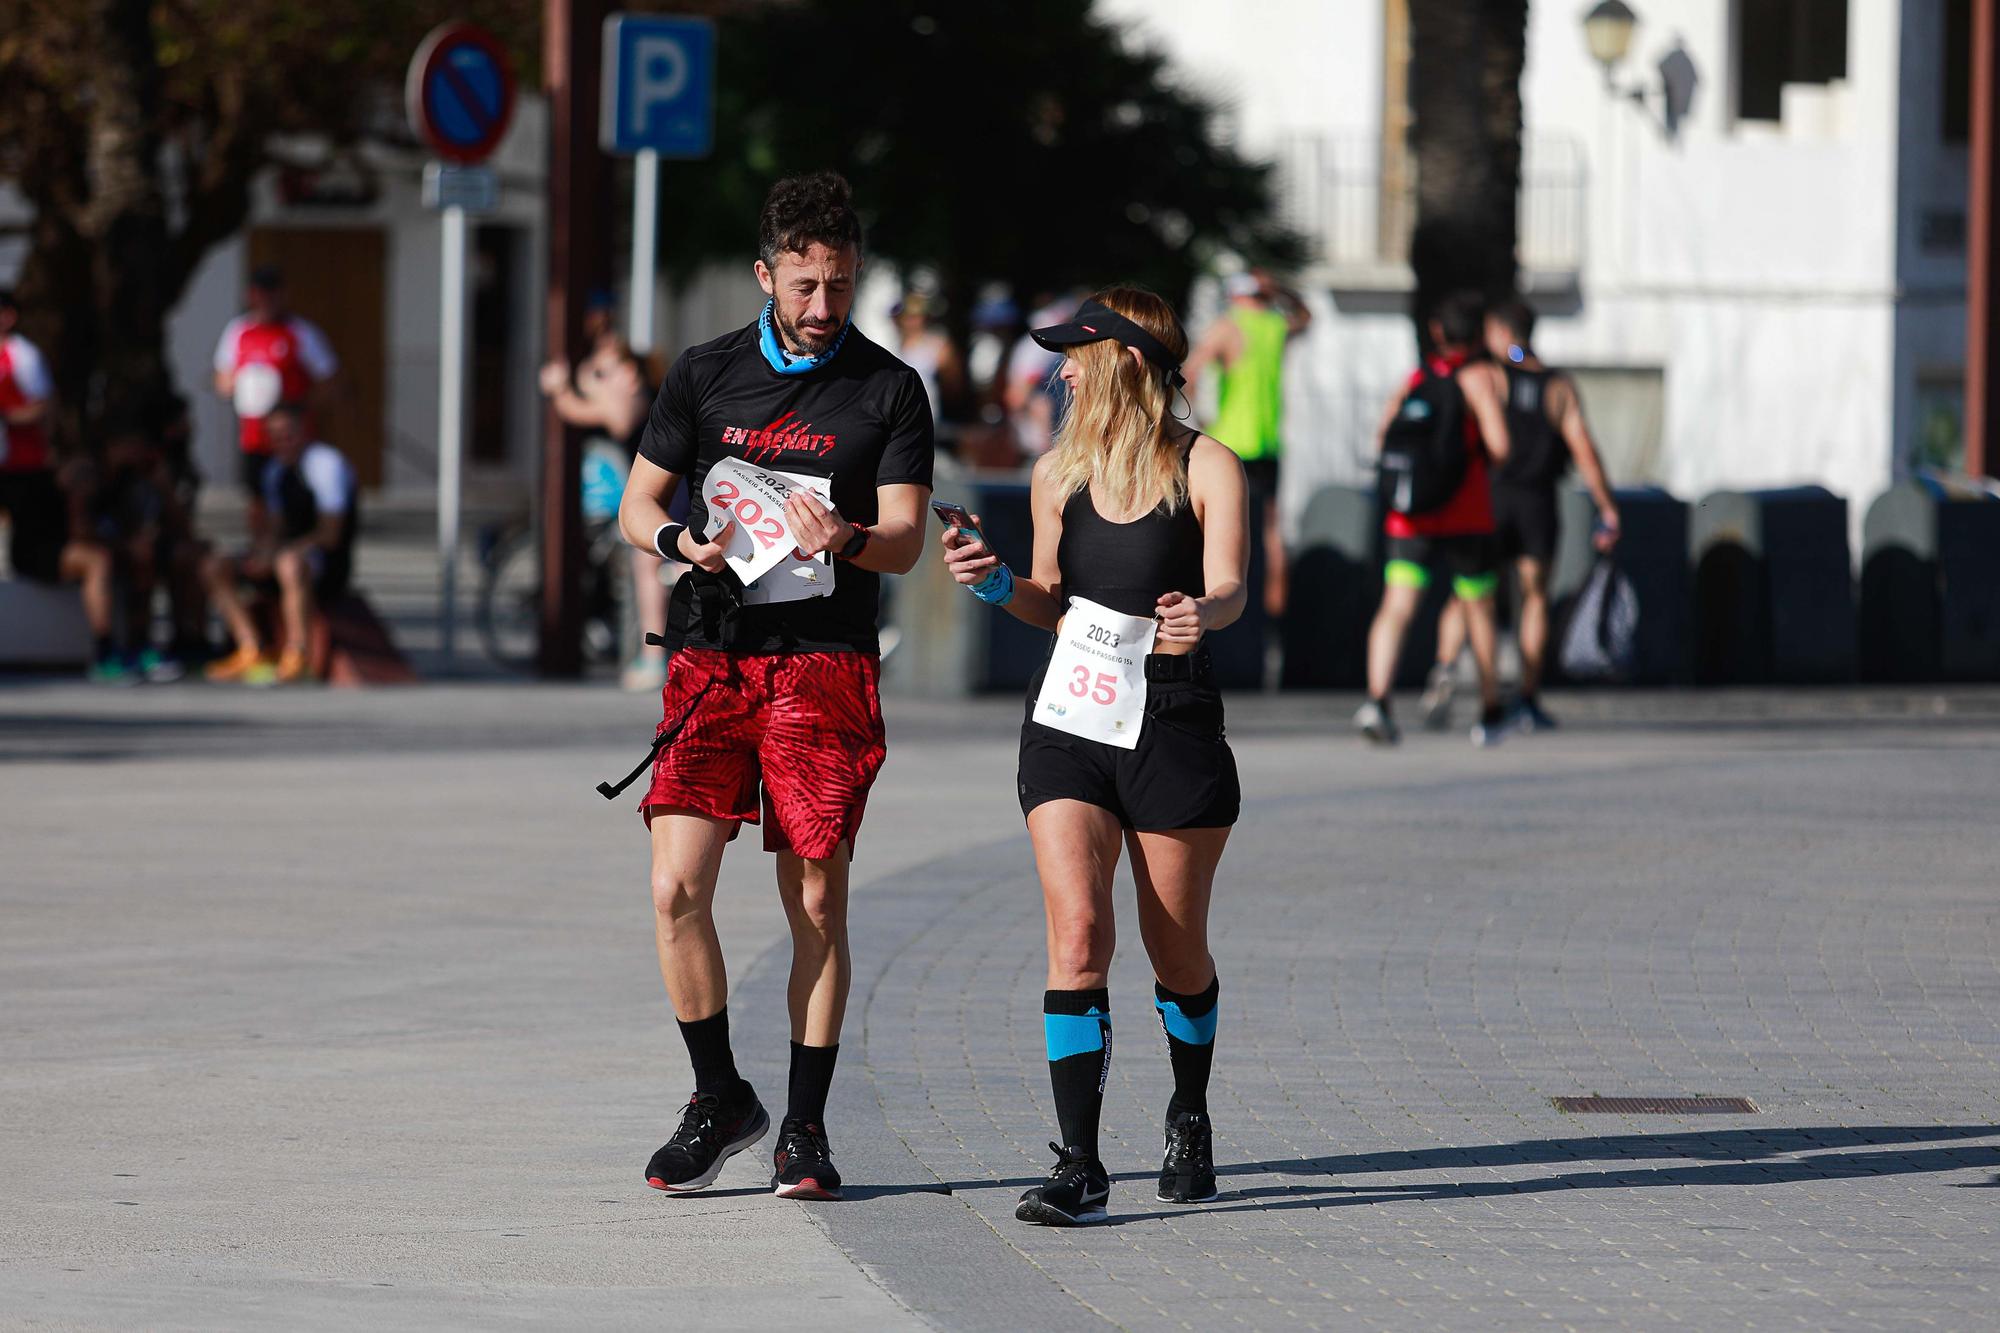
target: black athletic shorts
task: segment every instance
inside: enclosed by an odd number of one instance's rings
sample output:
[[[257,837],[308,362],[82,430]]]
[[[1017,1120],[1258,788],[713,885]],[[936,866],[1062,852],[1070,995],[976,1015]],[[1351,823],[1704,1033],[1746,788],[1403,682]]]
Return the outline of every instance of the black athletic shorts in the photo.
[[[68,503],[51,469],[35,469],[0,473],[0,509],[7,512],[9,531],[9,560],[16,576],[46,583],[58,582],[61,554],[69,535]]]
[[[264,500],[264,478],[270,459],[269,453],[253,453],[239,450],[237,471],[239,484],[248,499],[259,501]]]
[[[1023,814],[1050,800],[1074,799],[1112,812],[1126,830],[1151,831],[1232,826],[1238,818],[1241,796],[1236,764],[1225,736],[1223,706],[1207,651],[1184,656],[1150,655],[1146,712],[1137,747],[1127,750],[1046,727],[1032,719],[1043,676],[1039,671],[1029,687],[1020,751],[1018,789]]]
[[[1391,537],[1386,540],[1384,580],[1390,587],[1426,588],[1437,574],[1451,577],[1454,593],[1470,601],[1493,595],[1497,587],[1499,565],[1495,555],[1494,539],[1490,534],[1417,537]]]
[[[1525,487],[1497,479],[1492,486],[1496,553],[1503,562],[1525,557],[1547,564],[1554,558],[1559,528],[1558,498],[1554,487]]]
[[[1254,498],[1267,500],[1277,497],[1280,481],[1280,461],[1278,457],[1266,457],[1252,460],[1243,460],[1248,494]]]

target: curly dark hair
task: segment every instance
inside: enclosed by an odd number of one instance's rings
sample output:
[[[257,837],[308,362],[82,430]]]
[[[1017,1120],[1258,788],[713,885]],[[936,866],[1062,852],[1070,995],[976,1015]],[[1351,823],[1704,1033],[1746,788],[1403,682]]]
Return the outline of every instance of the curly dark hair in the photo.
[[[862,243],[862,227],[851,205],[851,189],[843,177],[833,171],[821,171],[779,180],[766,195],[759,221],[758,256],[769,267],[774,267],[779,253],[802,253],[815,242],[836,250],[851,244],[858,250]]]

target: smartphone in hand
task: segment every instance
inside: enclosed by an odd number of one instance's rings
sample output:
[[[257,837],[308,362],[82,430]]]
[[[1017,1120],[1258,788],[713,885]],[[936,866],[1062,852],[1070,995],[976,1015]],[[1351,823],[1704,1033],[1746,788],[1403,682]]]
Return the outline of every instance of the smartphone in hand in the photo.
[[[985,539],[976,526],[970,513],[960,505],[949,502],[933,501],[931,507],[941,523],[947,530],[956,528],[964,537],[984,543]]]

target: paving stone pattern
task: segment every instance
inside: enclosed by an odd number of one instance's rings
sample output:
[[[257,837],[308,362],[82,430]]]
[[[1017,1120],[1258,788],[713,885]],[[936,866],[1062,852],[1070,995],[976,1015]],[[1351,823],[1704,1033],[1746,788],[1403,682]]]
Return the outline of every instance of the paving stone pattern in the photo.
[[[1224,1196],[1203,1208],[1169,1208],[1151,1198],[1170,1076],[1125,882],[1119,895],[1126,933],[1111,988],[1116,1037],[1104,1151],[1114,1176],[1111,1225],[1087,1230],[1030,1229],[1012,1220],[1013,1200],[1047,1170],[1053,1122],[1041,1047],[1042,913],[1025,837],[958,852],[872,888],[856,908],[856,986],[832,1127],[864,1201],[813,1216],[911,1310],[944,1327],[1045,1326],[1049,1318],[1140,1327],[1965,1327],[1993,1321],[2000,1243],[2000,884],[1992,819],[1993,735],[1958,731],[1661,738],[1568,735],[1485,754],[1436,738],[1378,757],[1333,740],[1259,741],[1244,752],[1248,808],[1225,863],[1214,924],[1223,1009],[1211,1101]],[[1759,1115],[1571,1116],[1552,1109],[1552,1095],[1748,1096]],[[748,979],[745,1000],[783,984],[781,964]]]

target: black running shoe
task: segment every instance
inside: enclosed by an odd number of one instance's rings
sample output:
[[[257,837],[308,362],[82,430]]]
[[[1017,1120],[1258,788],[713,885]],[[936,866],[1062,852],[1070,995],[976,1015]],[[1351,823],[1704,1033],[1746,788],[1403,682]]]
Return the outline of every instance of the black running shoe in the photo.
[[[1205,1114],[1190,1112],[1170,1112],[1165,1127],[1165,1152],[1156,1195],[1161,1202],[1183,1204],[1209,1201],[1217,1197],[1217,1183],[1213,1165],[1212,1124]]]
[[[1108,1175],[1102,1163],[1077,1149],[1066,1149],[1052,1142],[1049,1146],[1058,1156],[1047,1182],[1024,1192],[1016,1211],[1017,1220],[1050,1226],[1084,1225],[1105,1220],[1108,1195]]]
[[[646,1170],[647,1183],[655,1188],[674,1193],[698,1191],[714,1183],[726,1159],[758,1142],[771,1127],[768,1114],[747,1084],[742,1085],[741,1098],[726,1105],[715,1095],[698,1093],[691,1097],[676,1134],[653,1155]]]
[[[831,1161],[829,1139],[821,1125],[793,1119],[783,1121],[774,1155],[773,1193],[778,1197],[813,1200],[837,1200],[841,1198],[841,1176]]]

